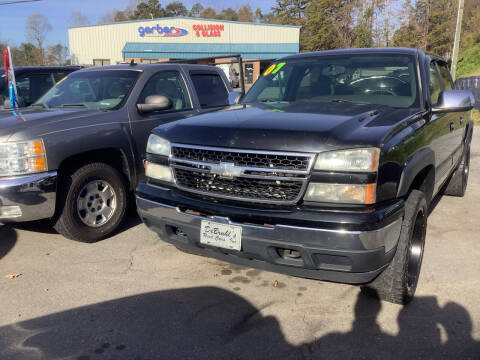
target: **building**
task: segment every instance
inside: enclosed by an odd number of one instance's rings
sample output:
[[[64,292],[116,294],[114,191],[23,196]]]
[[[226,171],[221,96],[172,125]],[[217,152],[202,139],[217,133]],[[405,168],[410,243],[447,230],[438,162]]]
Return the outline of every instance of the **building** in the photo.
[[[220,56],[240,54],[244,60],[245,79],[247,83],[255,81],[259,74],[273,60],[283,56],[298,53],[299,47],[300,26],[293,26],[251,23],[184,17],[163,18],[129,21],[100,25],[73,27],[68,29],[70,53],[73,64],[98,66],[118,63],[133,60],[145,63],[182,59],[214,58]],[[215,59],[216,63],[231,61],[223,59]]]

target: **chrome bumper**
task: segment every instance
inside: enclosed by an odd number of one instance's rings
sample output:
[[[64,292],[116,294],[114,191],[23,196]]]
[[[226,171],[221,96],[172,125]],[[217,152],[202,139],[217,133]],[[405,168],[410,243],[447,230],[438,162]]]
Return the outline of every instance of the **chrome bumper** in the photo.
[[[20,222],[37,220],[52,217],[55,211],[56,193],[56,186],[57,172],[49,172],[38,174],[7,178],[0,178],[0,222]],[[20,210],[13,215],[2,215],[2,208],[15,207]]]

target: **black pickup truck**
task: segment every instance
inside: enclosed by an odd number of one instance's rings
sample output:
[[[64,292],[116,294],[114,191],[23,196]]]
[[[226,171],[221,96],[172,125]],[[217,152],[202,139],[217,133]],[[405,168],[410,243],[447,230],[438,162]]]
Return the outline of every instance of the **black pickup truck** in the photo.
[[[238,93],[233,92],[222,70],[213,66],[180,64],[132,64],[79,70],[71,74],[49,91],[34,104],[24,109],[16,117],[12,113],[0,115],[0,222],[15,222],[51,218],[56,230],[67,238],[88,242],[104,238],[117,228],[124,218],[129,200],[144,169],[143,163],[147,141],[152,129],[161,124],[204,112],[211,112],[233,102]]]
[[[429,207],[440,191],[452,196],[463,196],[467,185],[472,134],[471,110],[474,102],[471,92],[454,89],[446,62],[414,49],[396,48],[392,49],[352,49],[298,54],[278,60],[268,68],[239,104],[218,112],[196,116],[155,128],[147,145],[146,179],[137,186],[137,206],[142,219],[147,226],[182,250],[239,264],[309,278],[364,285],[369,293],[394,303],[406,303],[413,298],[419,276],[423,253]]]

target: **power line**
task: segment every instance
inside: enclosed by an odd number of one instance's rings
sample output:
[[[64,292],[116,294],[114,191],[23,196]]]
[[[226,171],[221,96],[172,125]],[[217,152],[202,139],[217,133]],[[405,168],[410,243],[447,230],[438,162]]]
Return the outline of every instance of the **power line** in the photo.
[[[2,5],[6,5],[22,3],[34,2],[43,1],[41,0],[10,0],[12,1],[0,2],[0,6]]]

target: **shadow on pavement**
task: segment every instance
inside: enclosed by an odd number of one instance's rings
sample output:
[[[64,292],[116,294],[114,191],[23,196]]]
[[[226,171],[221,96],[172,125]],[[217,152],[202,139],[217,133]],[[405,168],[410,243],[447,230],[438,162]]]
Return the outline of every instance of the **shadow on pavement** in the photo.
[[[472,321],[466,310],[460,305],[452,303],[439,307],[434,297],[419,298],[401,311],[398,318],[399,334],[395,336],[383,332],[376,321],[382,305],[378,300],[368,298],[360,294],[355,307],[355,320],[350,332],[342,333],[330,333],[312,343],[295,346],[286,341],[276,317],[262,315],[261,310],[273,305],[269,302],[258,309],[236,294],[216,287],[200,287],[148,293],[95,304],[6,326],[0,328],[0,358],[4,360],[11,359],[44,359],[65,358],[83,360],[102,358],[107,359],[310,359],[355,358],[381,359],[402,358],[478,358],[480,345],[471,338]],[[441,341],[440,327],[444,329],[446,341]],[[319,328],[323,325],[320,319]]]
[[[7,225],[0,225],[0,259],[1,259],[9,253],[11,249],[15,246],[17,240],[17,236],[16,232],[11,226]]]
[[[34,232],[46,234],[58,234],[52,226],[52,222],[48,219],[28,222],[9,224],[17,229]],[[140,224],[141,220],[137,214],[132,212],[133,213],[129,213],[125,220],[118,230],[115,231],[111,236],[117,235],[126,231]]]

